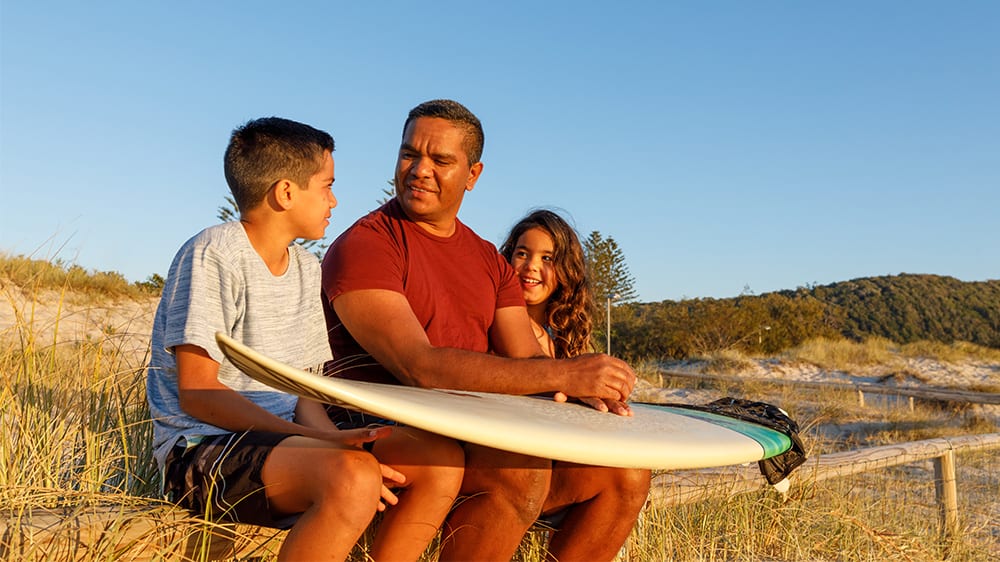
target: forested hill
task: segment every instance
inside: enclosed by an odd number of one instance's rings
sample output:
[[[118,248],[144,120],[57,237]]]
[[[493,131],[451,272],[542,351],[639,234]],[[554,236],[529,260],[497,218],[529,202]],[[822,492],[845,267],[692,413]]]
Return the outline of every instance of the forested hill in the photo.
[[[855,338],[876,335],[901,343],[923,340],[950,342],[966,341],[1000,349],[1000,280],[977,282],[964,282],[952,277],[922,274],[902,274],[897,276],[887,276],[863,278],[790,292],[782,292],[786,297],[804,291],[828,306],[837,308],[842,322],[841,331],[844,336]]]
[[[726,349],[771,354],[796,346],[811,338],[842,336],[858,340],[871,336],[879,336],[900,343],[928,340],[948,343],[963,341],[1000,349],[1000,280],[965,282],[946,276],[918,274],[903,274],[895,276],[873,277],[757,295],[747,295],[726,299],[695,299],[618,306],[613,315],[612,334],[614,353],[633,359],[667,357],[679,358]],[[607,334],[598,322],[594,341],[600,344]]]

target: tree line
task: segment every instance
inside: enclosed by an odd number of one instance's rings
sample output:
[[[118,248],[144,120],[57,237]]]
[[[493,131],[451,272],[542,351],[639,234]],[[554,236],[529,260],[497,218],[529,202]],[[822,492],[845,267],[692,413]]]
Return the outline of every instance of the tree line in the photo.
[[[843,337],[858,341],[871,336],[878,336],[901,344],[924,340],[948,343],[962,341],[1000,349],[1000,280],[964,282],[949,276],[902,274],[903,275],[862,278],[820,286],[806,287],[758,295],[748,294],[726,299],[694,299],[653,303],[626,303],[613,307],[611,318],[612,346],[614,355],[633,360],[681,359],[727,349],[753,354],[772,355],[816,337]],[[606,334],[605,323],[595,322],[595,348],[603,351]]]

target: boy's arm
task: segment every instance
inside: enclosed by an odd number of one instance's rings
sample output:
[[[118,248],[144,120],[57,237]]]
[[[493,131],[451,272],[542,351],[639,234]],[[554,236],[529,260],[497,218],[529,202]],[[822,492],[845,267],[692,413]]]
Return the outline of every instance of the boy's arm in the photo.
[[[185,344],[175,347],[180,405],[186,413],[200,420],[233,432],[251,430],[304,435],[318,438],[331,439],[330,430],[337,431],[335,427],[321,429],[309,427],[285,420],[264,409],[218,380],[219,363],[212,359],[205,350],[195,345]]]
[[[211,424],[233,432],[251,430],[300,435],[359,447],[365,443],[389,436],[392,428],[362,429],[341,431],[329,419],[320,403],[305,399],[300,400],[296,408],[296,422],[284,420],[254,403],[218,380],[218,364],[199,346],[187,344],[175,347],[178,376],[179,396],[181,407],[187,414]]]

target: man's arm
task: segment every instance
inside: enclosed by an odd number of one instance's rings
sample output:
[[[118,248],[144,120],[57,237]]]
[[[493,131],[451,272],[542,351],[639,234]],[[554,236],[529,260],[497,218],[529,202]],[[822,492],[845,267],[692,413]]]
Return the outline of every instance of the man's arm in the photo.
[[[540,357],[540,349],[531,332],[526,313],[519,308],[500,308],[491,336],[498,352],[512,358],[451,348],[433,347],[403,294],[385,290],[359,290],[341,294],[332,301],[337,315],[357,342],[403,383],[412,386],[494,392],[510,394],[534,394],[561,391],[574,396],[589,396],[625,401],[633,388],[635,375],[625,362],[605,355],[592,354],[564,360],[556,360]]]

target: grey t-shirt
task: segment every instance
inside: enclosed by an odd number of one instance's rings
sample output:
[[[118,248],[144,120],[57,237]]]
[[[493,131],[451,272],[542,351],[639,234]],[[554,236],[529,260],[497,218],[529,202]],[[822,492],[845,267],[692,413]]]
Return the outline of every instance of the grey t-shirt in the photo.
[[[204,436],[229,433],[224,429],[205,423],[184,413],[179,404],[174,346],[191,344],[201,347],[220,365],[218,377],[221,382],[277,416],[291,421],[297,401],[296,397],[270,388],[249,378],[226,360],[215,342],[215,332],[220,331],[266,355],[299,368],[313,369],[331,358],[321,300],[321,275],[317,257],[296,244],[289,246],[289,263],[285,274],[274,276],[250,243],[240,222],[231,222],[207,228],[185,243],[178,252],[170,268],[153,324],[151,360],[147,375],[147,396],[154,425],[154,455],[161,468],[171,447],[182,440],[187,444],[196,443]]]

